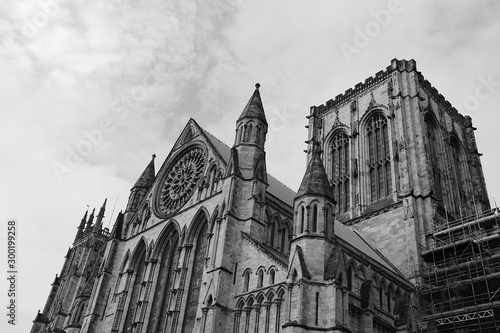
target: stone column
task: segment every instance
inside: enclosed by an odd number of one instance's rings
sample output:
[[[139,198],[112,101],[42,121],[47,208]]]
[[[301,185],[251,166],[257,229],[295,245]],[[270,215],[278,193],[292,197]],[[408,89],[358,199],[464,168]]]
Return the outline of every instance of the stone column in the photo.
[[[202,331],[200,332],[205,333],[207,317],[207,315],[209,308],[207,307],[203,308],[202,309],[202,325],[201,323]]]
[[[280,330],[280,326],[281,308],[281,304],[282,300],[281,299],[277,299],[275,300],[276,308],[276,317],[275,332],[279,332]]]
[[[270,311],[271,303],[273,302],[269,301],[265,301],[264,304],[265,310],[266,308],[265,326],[264,333],[268,333],[269,329]]]
[[[288,284],[287,287],[287,307],[286,318],[286,322],[291,321],[291,303],[292,289],[293,285],[292,284]]]
[[[261,304],[256,304],[255,307],[255,322],[254,333],[259,333],[259,329],[260,315]]]
[[[247,333],[249,332],[250,317],[251,309],[253,309],[249,306],[248,306],[244,308],[246,314],[245,319],[245,325],[244,332]]]
[[[233,331],[235,333],[239,333],[240,319],[242,310],[241,309],[237,309],[235,312],[235,315]]]

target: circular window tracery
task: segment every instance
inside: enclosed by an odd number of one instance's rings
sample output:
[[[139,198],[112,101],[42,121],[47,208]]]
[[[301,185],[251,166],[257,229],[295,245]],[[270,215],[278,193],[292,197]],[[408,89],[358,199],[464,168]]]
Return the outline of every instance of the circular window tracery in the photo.
[[[159,194],[159,207],[161,212],[168,215],[173,213],[182,207],[192,195],[200,179],[202,178],[206,164],[205,152],[202,148],[198,147],[191,149],[185,153],[177,161],[168,171]]]

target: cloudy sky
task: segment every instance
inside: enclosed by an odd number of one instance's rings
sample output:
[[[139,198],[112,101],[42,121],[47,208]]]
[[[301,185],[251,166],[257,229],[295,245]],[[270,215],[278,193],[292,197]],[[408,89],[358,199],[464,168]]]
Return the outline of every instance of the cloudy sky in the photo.
[[[0,3],[0,113],[0,185],[2,250],[5,254],[6,221],[10,218],[17,218],[19,235],[18,327],[8,332],[28,332],[37,310],[43,307],[55,274],[61,269],[65,254],[74,237],[78,223],[88,206],[98,208],[107,196],[109,204],[105,224],[124,207],[130,188],[155,152],[157,171],[189,117],[227,143],[232,143],[235,121],[258,81],[270,126],[267,147],[268,171],[293,189],[297,189],[305,167],[304,147],[306,116],[311,105],[319,105],[388,66],[393,58],[415,59],[419,70],[460,111],[473,117],[490,197],[500,201],[500,175],[495,169],[499,139],[500,72],[498,64],[500,21],[500,4],[496,1],[298,1],[228,0],[224,1],[112,0],[105,1],[61,0],[24,1],[4,0]],[[6,302],[5,291],[0,291],[2,305]],[[3,313],[0,328],[6,325]]]

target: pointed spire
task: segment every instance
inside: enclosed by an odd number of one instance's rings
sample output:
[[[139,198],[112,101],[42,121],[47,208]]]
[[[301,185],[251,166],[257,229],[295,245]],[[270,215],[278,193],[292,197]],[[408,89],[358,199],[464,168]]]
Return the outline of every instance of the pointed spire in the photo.
[[[138,187],[149,188],[152,184],[154,180],[155,176],[155,174],[154,159],[157,157],[154,153],[150,162],[139,178],[136,182],[133,188]]]
[[[94,208],[88,219],[85,230],[85,234],[87,234],[91,232],[92,230],[92,225],[95,213],[95,208]]]
[[[77,233],[74,241],[76,242],[78,240],[82,238],[84,230],[87,218],[88,212],[88,210],[87,210],[84,215],[84,216],[81,221],[79,226],[78,227]]]
[[[241,120],[241,119],[246,117],[257,118],[261,120],[267,124],[267,122],[259,90],[261,84],[257,83],[255,86],[256,88],[253,94],[242,112],[237,121]]]
[[[296,196],[296,198],[307,195],[323,196],[335,202],[332,191],[330,187],[329,181],[320,156],[320,147],[318,142],[314,140],[313,145],[312,157],[308,165],[304,176]]]
[[[96,225],[95,229],[98,230],[100,230],[102,225],[102,221],[104,217],[105,210],[107,201],[107,197],[101,207],[99,212],[97,216]]]
[[[116,239],[121,240],[121,237],[124,219],[124,214],[120,211],[113,226],[110,237]]]

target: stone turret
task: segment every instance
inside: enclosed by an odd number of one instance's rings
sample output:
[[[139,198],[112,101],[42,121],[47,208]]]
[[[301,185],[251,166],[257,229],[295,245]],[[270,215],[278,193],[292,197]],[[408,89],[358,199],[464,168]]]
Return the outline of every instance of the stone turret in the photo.
[[[153,154],[151,160],[136,182],[132,188],[131,188],[127,206],[125,212],[125,223],[128,223],[131,217],[136,210],[153,183],[155,178],[155,169],[154,162],[156,155]]]

